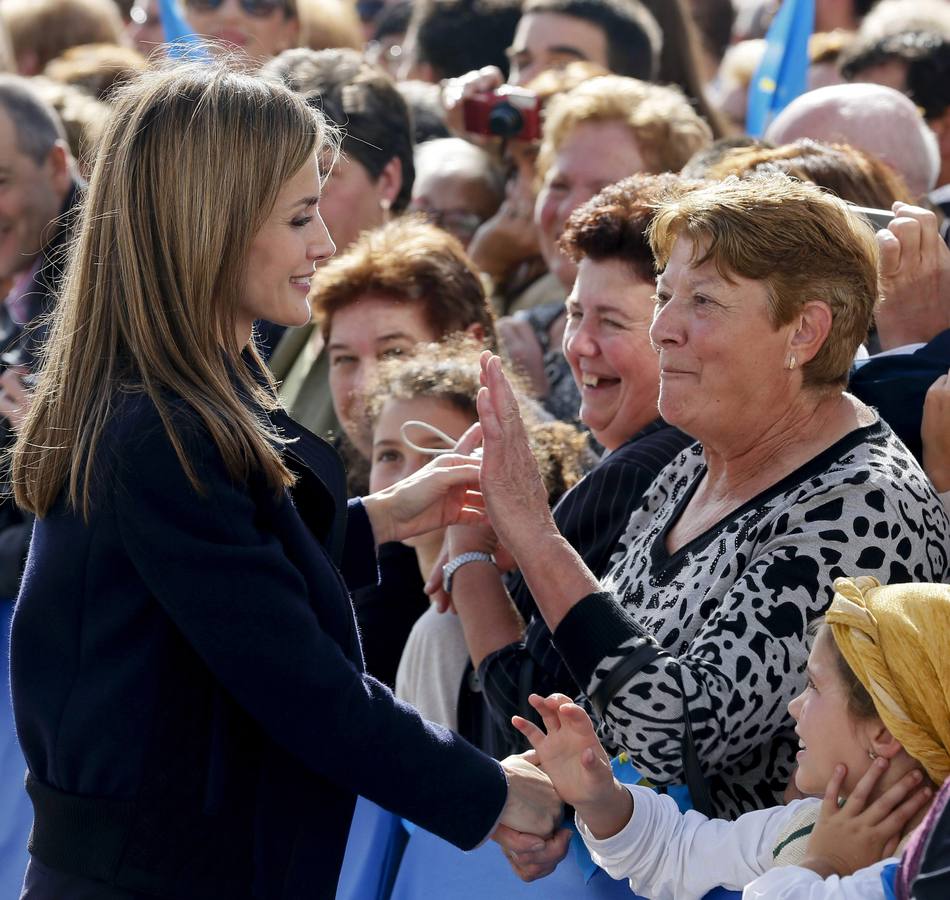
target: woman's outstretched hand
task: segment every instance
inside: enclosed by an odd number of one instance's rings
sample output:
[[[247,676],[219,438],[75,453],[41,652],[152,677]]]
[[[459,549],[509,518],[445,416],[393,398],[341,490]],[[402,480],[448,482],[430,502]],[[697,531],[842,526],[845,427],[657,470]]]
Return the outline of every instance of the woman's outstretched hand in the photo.
[[[888,768],[889,762],[881,756],[874,761],[843,804],[839,807],[839,799],[847,770],[844,765],[837,766],[825,792],[818,820],[809,838],[806,856],[801,865],[826,878],[832,875],[846,876],[893,855],[909,822],[932,799],[933,791],[923,784],[922,774],[918,769],[908,773],[874,800],[870,799],[875,787]]]
[[[478,524],[484,517],[482,496],[478,491],[480,460],[473,452],[480,440],[480,428],[476,422],[460,439],[453,453],[439,456],[420,469],[390,487],[364,497],[363,501],[377,544],[401,540],[456,524]]]
[[[542,530],[556,531],[549,509],[546,492],[528,438],[513,389],[503,370],[500,358],[487,351],[481,357],[481,388],[476,399],[481,426],[483,450],[481,472],[481,488],[486,508],[499,541],[519,560],[519,554],[530,550],[532,539]]]
[[[576,809],[580,817],[594,836],[601,839],[615,835],[628,823],[633,811],[633,797],[614,777],[608,757],[594,731],[592,723],[586,712],[564,694],[553,694],[546,699],[533,693],[528,699],[543,721],[544,731],[520,716],[513,717],[512,723],[529,741],[536,752],[541,767],[551,779],[561,798]]]

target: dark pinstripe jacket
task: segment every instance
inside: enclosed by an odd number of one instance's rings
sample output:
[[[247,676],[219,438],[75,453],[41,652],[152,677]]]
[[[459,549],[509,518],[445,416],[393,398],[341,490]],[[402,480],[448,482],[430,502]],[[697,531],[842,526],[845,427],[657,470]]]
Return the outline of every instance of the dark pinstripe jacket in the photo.
[[[661,420],[657,419],[603,459],[583,480],[561,498],[553,511],[554,520],[561,533],[578,552],[594,575],[600,578],[606,571],[613,551],[634,509],[658,473],[694,439]],[[573,696],[580,693],[551,639],[551,633],[540,615],[524,579],[516,572],[509,580],[508,587],[514,602],[527,623],[524,641],[501,648],[484,659],[478,670],[485,703],[496,728],[511,739],[510,747],[522,749],[520,736],[510,726],[511,715],[531,712],[525,700],[529,691],[545,695],[557,691]],[[497,756],[505,748],[496,746],[490,748]]]

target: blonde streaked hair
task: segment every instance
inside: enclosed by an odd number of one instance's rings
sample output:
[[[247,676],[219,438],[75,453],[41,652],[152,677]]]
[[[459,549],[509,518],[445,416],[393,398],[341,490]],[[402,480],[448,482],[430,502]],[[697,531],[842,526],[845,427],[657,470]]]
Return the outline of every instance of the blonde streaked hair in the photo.
[[[205,427],[222,454],[228,472],[238,482],[259,469],[276,491],[293,480],[280,455],[280,441],[264,414],[278,407],[274,383],[253,346],[240,347],[236,334],[236,314],[246,277],[246,257],[251,241],[272,210],[281,187],[313,156],[336,144],[335,134],[304,100],[278,83],[236,72],[224,63],[178,64],[166,70],[146,73],[116,94],[114,111],[100,144],[29,416],[14,448],[12,465],[17,504],[43,517],[65,488],[69,505],[89,514],[94,485],[96,448],[122,392],[143,392],[155,405],[185,472],[197,490],[202,489],[173,420],[171,396],[181,398]]]
[[[657,85],[618,75],[606,75],[589,79],[566,93],[553,97],[547,106],[537,169],[539,178],[543,178],[551,166],[560,147],[577,126],[591,122],[621,122],[631,129],[649,171],[655,173],[680,170],[694,153],[710,144],[712,135],[709,125],[696,113],[683,93],[677,87]]]
[[[423,398],[440,401],[455,408],[475,422],[478,418],[476,401],[480,386],[480,357],[485,345],[466,334],[454,334],[439,341],[416,346],[411,355],[390,358],[381,362],[374,376],[364,389],[364,423],[368,431],[373,431],[387,402]],[[573,424],[551,419],[531,396],[529,381],[516,372],[508,370],[507,375],[516,394],[530,444],[551,505],[577,483],[591,466],[593,459],[586,435]]]
[[[737,276],[765,282],[768,288],[768,314],[775,329],[792,321],[808,301],[819,300],[828,304],[832,317],[830,332],[815,357],[802,367],[804,386],[812,387],[844,386],[858,345],[866,338],[878,295],[878,252],[873,230],[839,199],[811,184],[803,183],[781,173],[754,174],[742,179],[732,176],[721,183],[693,191],[661,204],[650,228],[650,241],[660,272],[666,267],[676,241],[682,237],[692,241],[694,249],[691,265],[698,266],[712,259],[722,277],[728,280]]]

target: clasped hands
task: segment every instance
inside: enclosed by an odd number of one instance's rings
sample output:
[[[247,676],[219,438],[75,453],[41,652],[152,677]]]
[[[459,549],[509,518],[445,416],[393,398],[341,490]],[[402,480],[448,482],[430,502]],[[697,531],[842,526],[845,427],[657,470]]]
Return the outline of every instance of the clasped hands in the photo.
[[[614,777],[608,756],[599,742],[587,713],[564,694],[555,693],[545,699],[533,693],[528,700],[542,719],[543,729],[517,715],[511,722],[529,741],[533,749],[521,757],[538,766],[550,780],[557,797],[574,807],[580,817],[596,837],[608,837],[620,831],[629,820],[633,811],[633,797]],[[546,839],[499,830],[495,838],[502,846],[512,866],[522,879],[529,881],[548,875],[567,853],[571,833],[566,828]]]

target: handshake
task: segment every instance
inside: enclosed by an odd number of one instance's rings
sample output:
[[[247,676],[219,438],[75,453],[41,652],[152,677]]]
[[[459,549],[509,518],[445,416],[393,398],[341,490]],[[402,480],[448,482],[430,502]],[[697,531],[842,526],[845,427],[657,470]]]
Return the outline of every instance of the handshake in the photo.
[[[609,758],[598,740],[589,717],[564,694],[552,694],[548,699],[533,694],[528,700],[541,716],[544,730],[516,715],[512,723],[529,741],[534,749],[519,756],[512,756],[502,761],[509,783],[508,799],[493,839],[498,842],[518,875],[527,882],[548,875],[566,855],[571,833],[566,829],[555,831],[561,820],[562,801],[574,806],[596,837],[607,837],[617,833],[628,823],[633,811],[633,797],[614,778]]]

